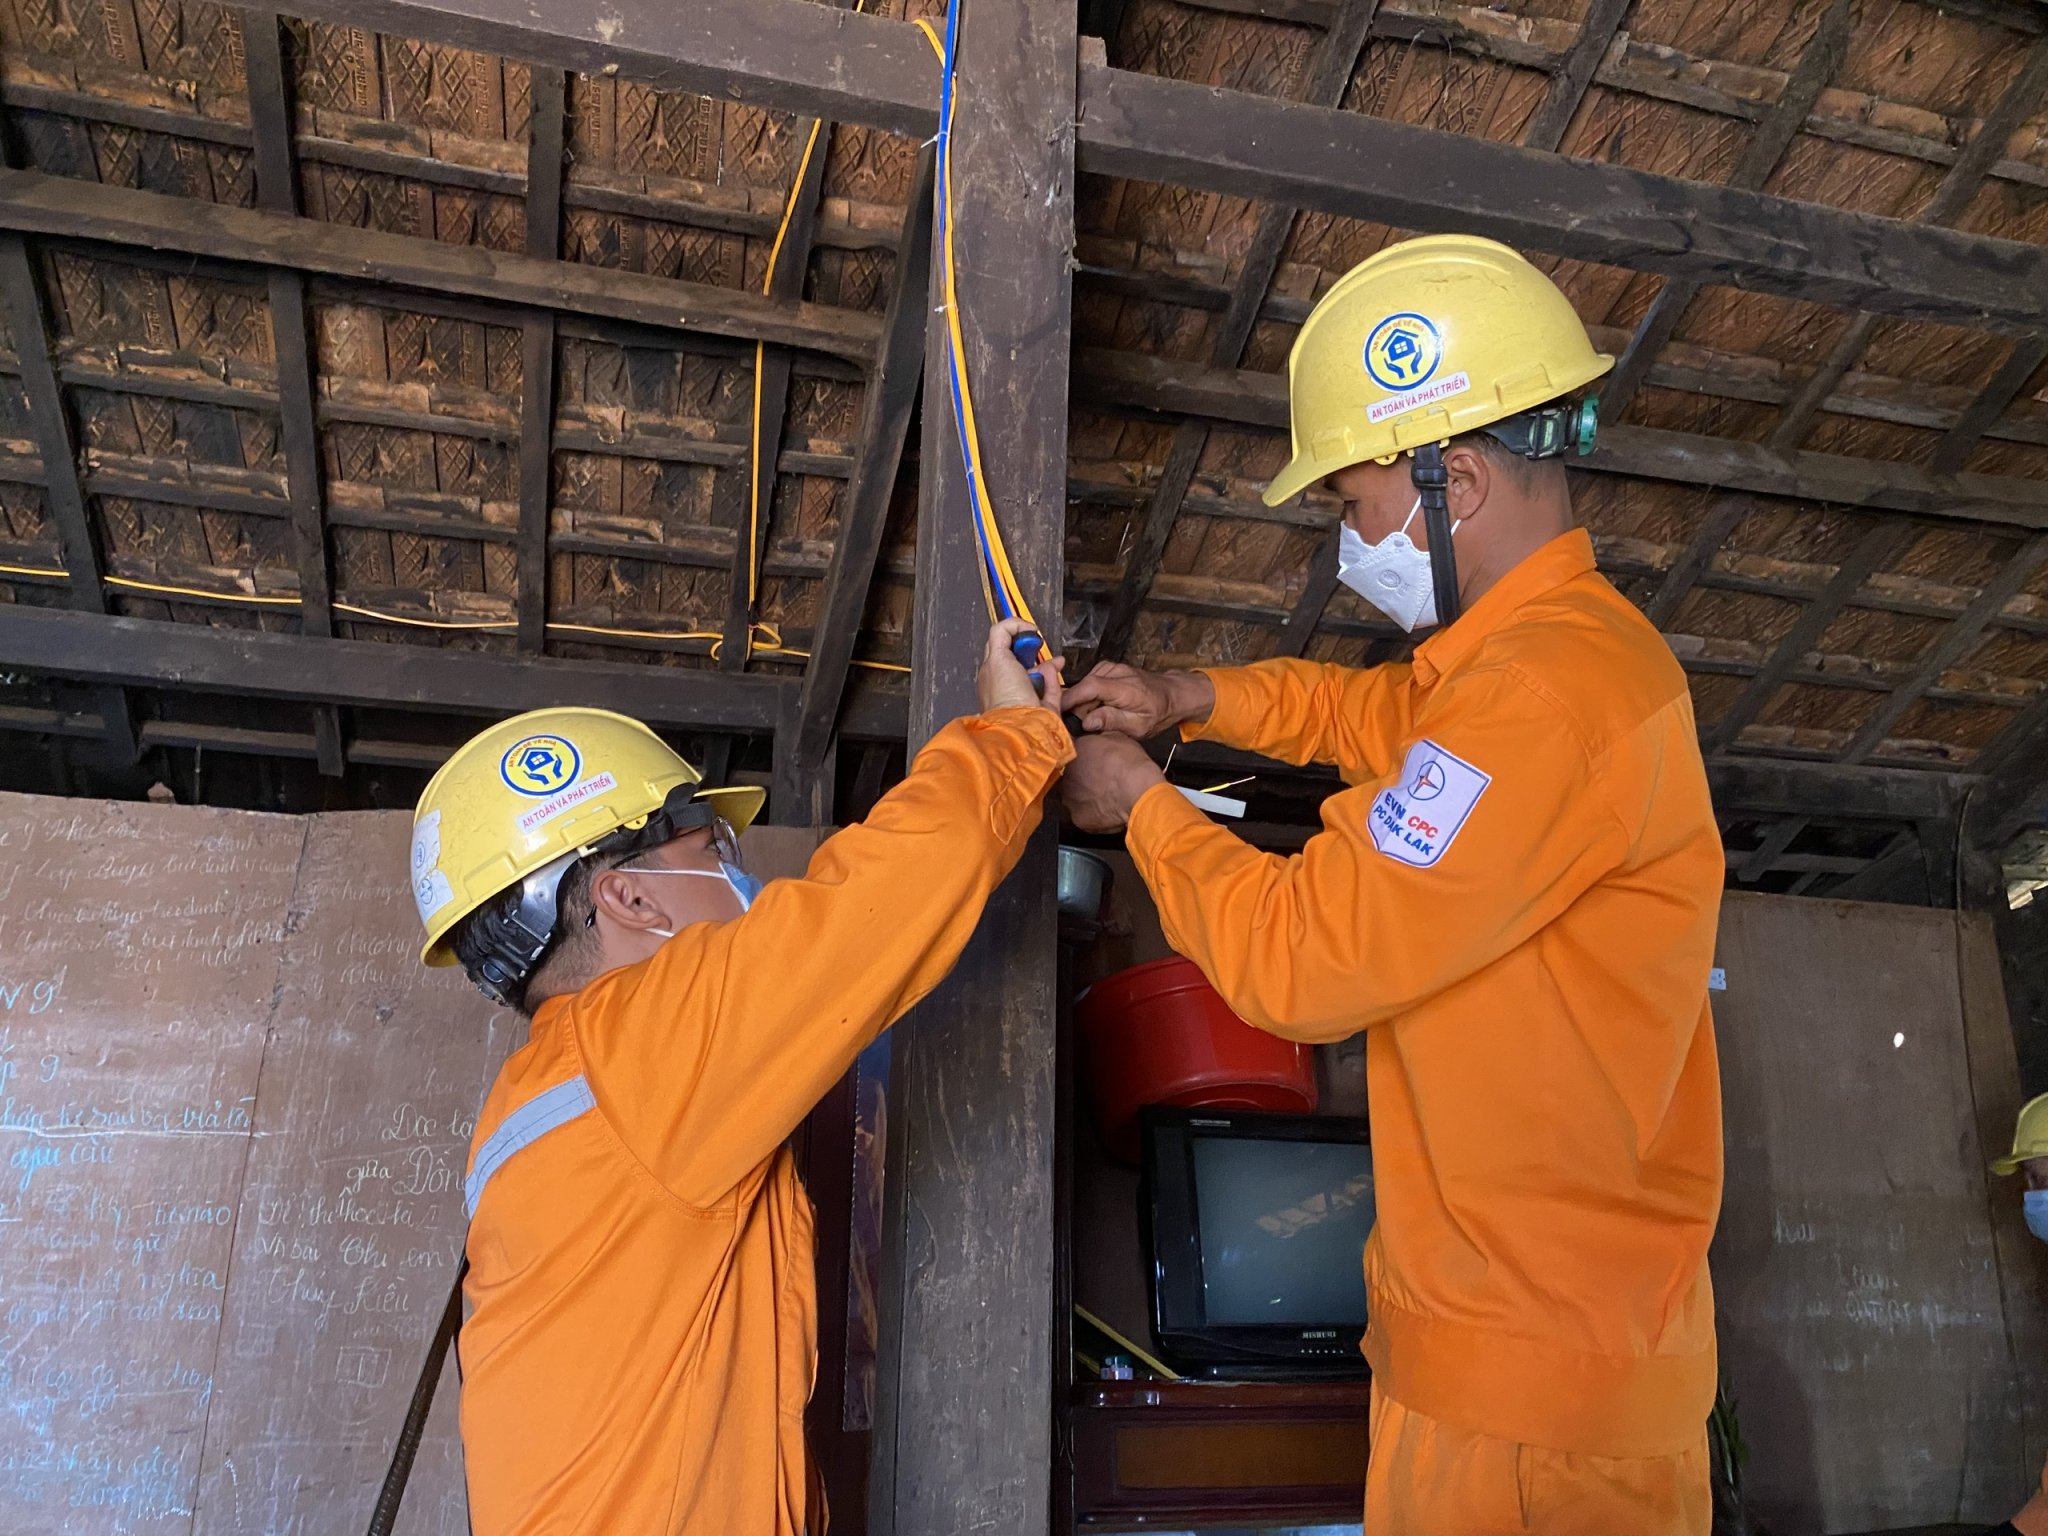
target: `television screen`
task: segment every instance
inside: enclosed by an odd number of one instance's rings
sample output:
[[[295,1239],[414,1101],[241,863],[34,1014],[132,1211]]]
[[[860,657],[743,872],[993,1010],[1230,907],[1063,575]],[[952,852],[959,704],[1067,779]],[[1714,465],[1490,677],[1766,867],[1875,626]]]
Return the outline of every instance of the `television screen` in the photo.
[[[1222,1376],[1351,1375],[1364,1371],[1357,1346],[1367,1323],[1361,1254],[1376,1215],[1370,1149],[1363,1120],[1153,1108],[1143,1111],[1143,1207],[1152,1259],[1151,1283],[1156,1343],[1177,1369]]]
[[[1206,1322],[1225,1325],[1364,1326],[1367,1321],[1360,1255],[1375,1214],[1369,1147],[1359,1144],[1208,1137],[1196,1134],[1191,1140]]]

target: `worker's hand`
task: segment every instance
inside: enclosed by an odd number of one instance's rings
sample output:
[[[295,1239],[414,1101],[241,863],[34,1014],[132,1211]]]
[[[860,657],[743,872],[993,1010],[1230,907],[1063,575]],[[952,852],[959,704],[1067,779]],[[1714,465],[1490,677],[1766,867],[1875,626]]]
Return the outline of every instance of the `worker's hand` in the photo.
[[[1137,800],[1150,788],[1165,781],[1164,776],[1136,740],[1122,734],[1111,732],[1085,736],[1076,742],[1076,757],[1067,769],[1060,788],[1068,816],[1078,828],[1092,832],[1110,832],[1124,827]]]
[[[1036,625],[1013,617],[993,624],[977,680],[979,703],[984,712],[1005,707],[1046,707],[1059,714],[1062,694],[1059,676],[1062,658],[1041,653],[1038,667],[1031,672],[1018,662],[1010,645],[1021,634],[1036,632]],[[1034,671],[1045,683],[1042,698],[1033,683]]]
[[[1118,662],[1101,662],[1067,692],[1065,707],[1091,732],[1116,732],[1141,741],[1190,720],[1205,720],[1215,705],[1214,687],[1203,673],[1182,671],[1148,672]]]

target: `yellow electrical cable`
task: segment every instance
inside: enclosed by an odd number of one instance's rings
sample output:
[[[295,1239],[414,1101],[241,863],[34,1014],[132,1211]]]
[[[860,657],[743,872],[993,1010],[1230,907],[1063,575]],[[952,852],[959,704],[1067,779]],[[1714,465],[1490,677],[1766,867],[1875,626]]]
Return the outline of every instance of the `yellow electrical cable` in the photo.
[[[233,602],[251,605],[299,607],[300,603],[296,596],[268,596],[253,594],[216,592],[205,589],[154,583],[116,576],[102,576],[102,585],[173,596],[185,596],[209,599],[222,598]]]
[[[747,593],[747,655],[755,654],[754,633],[759,628],[771,636],[770,647],[780,646],[780,638],[772,627],[754,620],[759,587],[762,379],[765,362],[765,344],[757,339],[752,388],[752,419],[749,496],[750,502]],[[795,217],[799,197],[824,124],[824,119],[815,117],[794,174],[781,219],[768,256],[761,289],[764,298],[770,295],[782,248]],[[855,12],[863,10],[867,0],[856,0]]]
[[[875,670],[905,674],[912,674],[913,668],[901,664],[872,660],[853,659],[849,665]],[[812,652],[791,648],[778,646],[771,649],[765,648],[756,654],[790,657],[806,660],[811,659]]]
[[[545,627],[551,632],[578,633],[625,638],[639,638],[661,640],[709,640],[715,643],[712,653],[715,659],[717,653],[716,645],[723,640],[722,632],[689,631],[684,632],[628,629],[550,621]]]

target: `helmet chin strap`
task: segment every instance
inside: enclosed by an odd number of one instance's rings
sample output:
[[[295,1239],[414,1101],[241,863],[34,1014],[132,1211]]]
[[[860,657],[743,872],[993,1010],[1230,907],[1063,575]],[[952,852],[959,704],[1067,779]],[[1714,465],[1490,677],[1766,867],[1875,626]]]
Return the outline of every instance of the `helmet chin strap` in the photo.
[[[1410,476],[1421,502],[1428,540],[1438,627],[1450,625],[1462,612],[1447,496],[1448,480],[1441,444],[1431,443],[1414,449]]]

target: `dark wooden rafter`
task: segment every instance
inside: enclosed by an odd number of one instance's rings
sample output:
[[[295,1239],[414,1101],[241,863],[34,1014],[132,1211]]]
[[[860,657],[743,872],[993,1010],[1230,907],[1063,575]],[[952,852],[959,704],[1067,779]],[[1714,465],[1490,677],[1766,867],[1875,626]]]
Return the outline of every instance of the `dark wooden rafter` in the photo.
[[[1936,474],[1952,474],[1960,471],[1991,426],[2001,417],[2048,358],[2048,336],[2019,339],[1986,384],[1938,443],[1928,466]]]
[[[1097,651],[1098,659],[1121,660],[1127,649],[1139,615],[1162,562],[1175,524],[1208,439],[1209,425],[1198,419],[1187,419],[1176,430],[1157,483],[1126,558],[1124,579],[1107,613]],[[1223,314],[1215,326],[1209,349],[1211,366],[1234,369],[1238,365],[1278,268],[1294,222],[1295,210],[1288,205],[1263,206]],[[1330,28],[1318,43],[1302,85],[1301,100],[1314,106],[1335,107],[1342,100],[1370,31],[1379,0],[1347,0],[1332,15]]]
[[[1702,731],[1702,750],[1711,756],[1733,745],[1781,684],[1787,680],[1873,573],[1902,546],[1915,530],[1905,518],[1884,518],[1873,523],[1857,541],[1825,587],[1815,595],[1776,646],[1767,662],[1747,683],[1728,709]]]
[[[2048,30],[2048,16],[2042,13],[2036,0],[1922,0],[1946,13],[1985,21],[2030,35]],[[1183,0],[1195,9],[1320,26],[1337,0]],[[1427,24],[1426,13],[1400,16],[1389,29],[1389,35],[1405,36],[1418,35]]]
[[[1863,869],[1840,880],[1821,893],[1832,899],[1849,900],[1873,900],[1898,899],[1891,894],[1904,882],[1919,886],[1924,880],[1925,862],[1923,858],[1922,835],[1918,826],[1900,829]]]
[[[1915,466],[1800,450],[1787,452],[1732,439],[1638,427],[1604,428],[1595,454],[1573,463],[1578,468],[1834,504],[2017,527],[2048,527],[2048,487],[2038,480],[1977,474],[1939,476]],[[1076,396],[1097,404],[1283,429],[1287,426],[1285,379],[1277,375],[1216,369],[1159,357],[1092,349],[1077,349],[1073,384]]]
[[[45,503],[61,543],[70,605],[84,614],[108,614],[112,611],[103,582],[103,558],[88,513],[74,430],[54,364],[54,332],[48,292],[36,256],[20,236],[0,235],[0,307],[17,350],[23,389],[41,462]],[[102,689],[99,705],[112,755],[121,763],[133,763],[139,750],[131,703],[120,688]]]
[[[1911,707],[1936,686],[1944,673],[1962,662],[1982,637],[1985,628],[2006,604],[2019,595],[2048,558],[2048,535],[2035,535],[2013,554],[1921,659],[1914,672],[1893,690],[1878,711],[1861,725],[1842,755],[1843,762],[1860,763],[1872,755]]]
[[[1084,60],[1077,74],[1077,136],[1085,169],[1360,217],[1405,228],[1486,234],[1526,248],[1918,319],[2017,329],[2037,325],[2048,284],[2048,250],[1532,151],[1439,130],[1122,71]],[[935,129],[937,83],[925,39],[900,22],[793,0],[701,0],[692,6],[639,8],[624,28],[613,14],[568,10],[509,23],[492,0],[314,0],[310,15],[594,72],[608,69],[661,86],[858,122],[923,139]]]
[[[1854,0],[1832,0],[1804,54],[1788,78],[1784,90],[1758,126],[1730,174],[1728,186],[1751,190],[1763,188],[1846,57],[1854,20]],[[1668,281],[1657,293],[1610,376],[1600,384],[1603,421],[1618,421],[1672,336],[1703,284],[1700,280],[1678,278]]]
[[[1544,97],[1524,129],[1522,143],[1529,148],[1552,152],[1557,151],[1603,60],[1635,0],[1592,0],[1576,40],[1560,67],[1552,74]]]
[[[300,632],[312,637],[334,634],[331,565],[316,411],[315,363],[307,323],[305,282],[298,272],[274,268],[266,273],[266,292],[277,381],[277,405],[298,577]],[[274,11],[251,10],[239,12],[255,173],[255,205],[271,213],[295,217],[300,211],[281,17]],[[322,775],[339,777],[347,767],[340,710],[332,704],[313,705],[317,762]]]
[[[532,655],[544,651],[549,610],[549,550],[554,450],[556,321],[552,311],[532,310],[521,319],[521,369],[518,480],[519,517],[517,587],[518,647]],[[567,127],[566,74],[536,66],[529,71],[530,87],[527,193],[524,209],[524,252],[529,258],[554,261],[560,250],[565,142]]]
[[[1930,228],[1950,225],[1967,209],[2016,130],[2048,100],[2048,34],[2033,43],[2023,67],[1940,182],[1926,207],[1918,215],[1913,226]],[[1824,360],[1785,408],[1769,439],[1771,446],[1788,450],[1803,442],[1824,405],[1863,354],[1875,328],[1876,316],[1866,311],[1852,318]]]
[[[1648,364],[1644,382],[1664,388],[1776,406],[1783,406],[1797,390],[1779,364],[1767,359],[1692,346],[1680,358],[1667,353]],[[1852,372],[1825,406],[1836,414],[1945,432],[1956,425],[1975,398],[1953,386],[1936,386],[1880,375]],[[1227,305],[1230,290],[1225,286],[1166,273],[1134,271],[1082,262],[1075,275],[1079,285],[1147,302],[1220,312]],[[2009,412],[1991,422],[1985,436],[2048,446],[2048,405],[2019,398]],[[1259,319],[1286,325],[1300,325],[1313,305],[1307,299],[1269,293]],[[1632,333],[1589,326],[1595,344],[1625,355]],[[1612,373],[1602,387],[1611,394]]]
[[[130,618],[0,603],[0,662],[30,672],[79,681],[275,699],[328,700],[345,706],[391,708],[496,717],[571,700],[634,715],[655,726],[763,733],[776,727],[784,693],[796,692],[795,679],[726,674],[702,667],[573,661],[431,647],[405,647],[343,639],[314,639],[270,631]],[[842,716],[841,734],[858,739],[901,739],[905,717],[903,695],[862,688]]]
[[[1810,822],[1804,818],[1791,818],[1780,822],[1769,831],[1757,848],[1744,855],[1730,854],[1730,864],[1735,870],[1737,879],[1745,883],[1754,883],[1775,870],[1789,846]],[[1740,856],[1740,863],[1734,862]]]
[[[0,229],[264,266],[286,265],[308,273],[367,280],[433,293],[629,322],[671,333],[681,331],[768,341],[868,363],[879,337],[878,317],[846,309],[783,302],[716,286],[459,245],[23,171],[0,172]]]
[[[807,762],[796,757],[789,744],[797,740],[803,700],[799,689],[792,687],[784,695],[774,734],[768,813],[775,824],[827,828],[834,826],[838,781],[838,737],[829,738],[822,753]]]
[[[1302,589],[1268,656],[1279,658],[1298,658],[1302,656],[1320,623],[1338,583],[1338,557],[1340,530],[1332,529],[1319,546],[1312,560]]]
[[[772,519],[778,467],[778,451],[787,417],[793,358],[788,348],[763,346],[757,350],[755,388],[758,450],[751,460],[749,498],[738,499],[736,532],[738,545],[723,631],[721,665],[730,672],[744,669],[750,653],[753,615],[759,597],[753,579],[762,558]],[[791,126],[801,170],[788,196],[787,225],[766,280],[767,297],[776,301],[801,300],[814,246],[820,198],[834,124],[829,119],[799,119]],[[801,148],[815,134],[815,146],[806,160]]]
[[[1058,991],[1054,902],[1055,827],[1047,820],[989,903],[958,965],[894,1036],[879,1351],[868,1529],[898,1536],[946,1536],[973,1530],[1045,1531],[1053,1520],[1055,1113]],[[986,472],[1021,592],[1059,649],[1068,458],[1076,7],[1030,0],[974,0],[961,27],[952,184],[978,190],[953,206],[952,237],[966,366],[985,413],[1000,411],[1006,429],[983,442]],[[947,721],[978,708],[974,681],[989,625],[961,465],[943,409],[925,410],[919,487],[918,586],[910,740],[914,750]],[[945,400],[943,327],[928,326],[926,399]]]
[[[1711,504],[1679,556],[1666,571],[1656,591],[1644,607],[1645,616],[1661,631],[1673,620],[1689,591],[1712,566],[1713,558],[1755,504],[1749,497],[1735,495],[1719,497]]]
[[[929,148],[920,156],[897,248],[895,285],[885,320],[882,352],[863,399],[861,424],[838,532],[819,607],[796,733],[786,748],[793,777],[823,758],[833,737],[900,470],[922,371],[930,270],[934,157]]]
[[[2048,796],[2043,795],[2041,764],[2048,759],[2048,693],[2036,698],[1985,750],[1974,764],[1983,775],[1979,789],[1973,794],[1964,823],[1970,840],[1978,846],[1997,850],[2021,829],[2048,822]]]
[[[2048,288],[2048,249],[1554,155],[1351,112],[1311,107],[1157,77],[1083,66],[1080,77],[1082,169],[1270,201],[1422,231],[1463,231],[1497,238],[1522,248],[1914,319],[1993,328],[2037,327]]]

